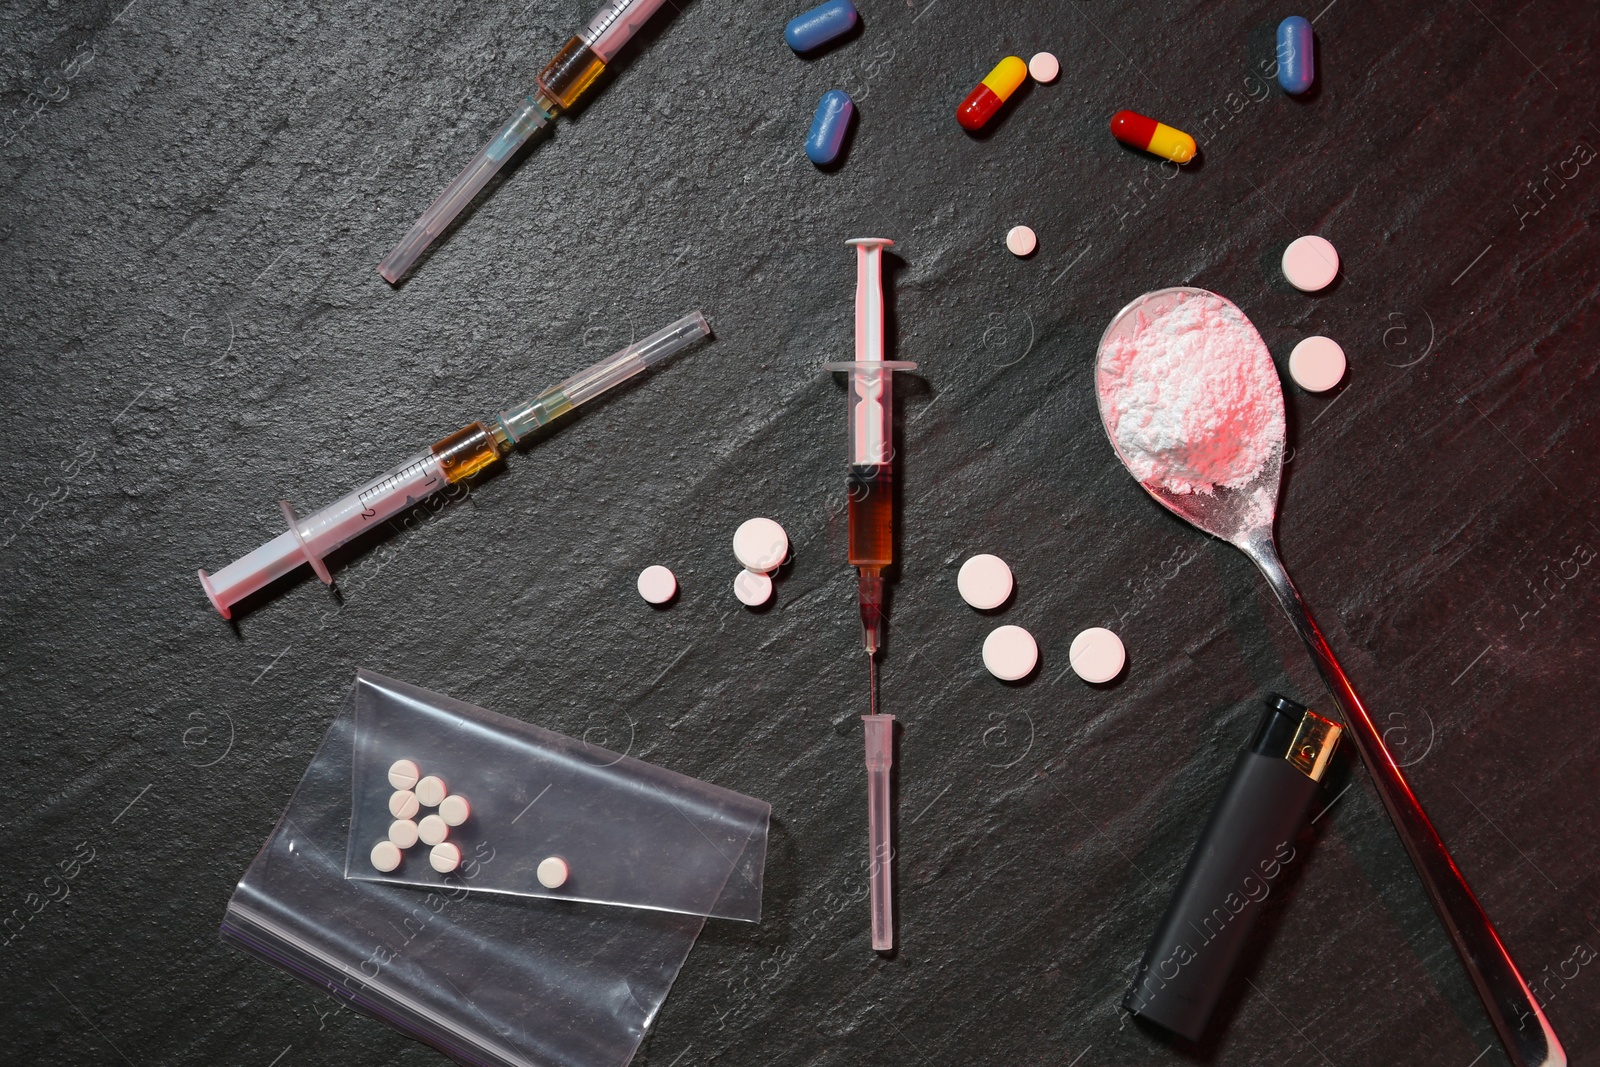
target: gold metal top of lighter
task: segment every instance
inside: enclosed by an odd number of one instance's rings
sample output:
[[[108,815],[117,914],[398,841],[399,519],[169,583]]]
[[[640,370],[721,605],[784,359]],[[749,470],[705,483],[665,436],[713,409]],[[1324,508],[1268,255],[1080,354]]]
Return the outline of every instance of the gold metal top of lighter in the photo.
[[[1344,728],[1340,725],[1307,709],[1284,758],[1294,767],[1315,781],[1321,781]]]

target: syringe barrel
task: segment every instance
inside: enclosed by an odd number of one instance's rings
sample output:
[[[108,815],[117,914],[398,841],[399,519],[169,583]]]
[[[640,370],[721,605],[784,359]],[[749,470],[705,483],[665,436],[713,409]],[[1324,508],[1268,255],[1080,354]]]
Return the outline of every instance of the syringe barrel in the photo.
[[[544,96],[564,110],[573,107],[600,75],[611,60],[636,31],[662,4],[664,0],[612,0],[596,12],[580,33],[570,39],[538,76],[538,86]]]
[[[215,606],[227,618],[231,605],[312,559],[319,560],[353,538],[443,488],[450,480],[438,457],[431,450],[417,454],[313,514],[297,519],[294,530],[285,532],[210,576],[202,572],[202,581]]]
[[[665,0],[608,0],[594,14],[578,36],[606,62],[610,62],[637,31],[662,5]]]
[[[299,521],[300,534],[308,549],[320,558],[357,536],[445,487],[451,481],[434,451],[425,451],[418,454],[325,507]]]
[[[605,69],[605,58],[599,55],[578,35],[568,41],[538,76],[537,83],[540,90],[547,98],[562,109],[569,109],[577,102]]]

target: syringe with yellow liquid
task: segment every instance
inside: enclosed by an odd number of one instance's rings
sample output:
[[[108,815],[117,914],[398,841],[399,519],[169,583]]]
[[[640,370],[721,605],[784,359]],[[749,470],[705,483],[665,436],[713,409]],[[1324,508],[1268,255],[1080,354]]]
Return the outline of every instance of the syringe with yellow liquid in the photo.
[[[709,335],[711,329],[700,311],[694,311],[645,339],[628,346],[521,405],[464,427],[312,515],[297,517],[287,500],[279,503],[290,529],[210,576],[203,568],[197,573],[206,594],[223,618],[231,618],[232,604],[307,563],[325,584],[334,584],[323,558],[340,546],[450,485],[471,477],[506,454],[522,439],[635,375]]]
[[[378,267],[379,273],[392,284],[398,283],[430,245],[522,145],[580,99],[632,36],[661,6],[664,0],[608,0],[577,35],[569,40],[538,76],[535,88],[526,95],[522,107],[482,149],[424,213]]]

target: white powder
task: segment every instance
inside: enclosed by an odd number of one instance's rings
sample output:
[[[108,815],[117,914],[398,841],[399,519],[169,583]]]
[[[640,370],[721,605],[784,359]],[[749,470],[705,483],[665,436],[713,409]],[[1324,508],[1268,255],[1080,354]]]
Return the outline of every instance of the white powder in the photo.
[[[1173,306],[1152,316],[1136,311],[1132,334],[1109,340],[1099,361],[1098,384],[1102,414],[1119,451],[1139,481],[1178,493],[1212,493],[1215,487],[1236,488],[1249,482],[1283,443],[1283,400],[1269,352],[1251,324],[1234,306],[1213,295],[1181,294]]]

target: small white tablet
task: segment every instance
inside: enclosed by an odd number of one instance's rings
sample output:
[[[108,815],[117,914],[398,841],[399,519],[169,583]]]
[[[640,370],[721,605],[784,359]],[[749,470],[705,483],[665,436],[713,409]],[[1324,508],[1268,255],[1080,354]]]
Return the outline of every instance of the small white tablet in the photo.
[[[1311,336],[1300,341],[1291,352],[1289,363],[1290,377],[1302,388],[1309,392],[1318,393],[1332,389],[1343,379],[1347,367],[1346,358],[1340,345],[1331,339],[1323,336]]]
[[[539,863],[536,872],[537,879],[544,888],[553,889],[562,886],[568,878],[570,873],[567,863],[561,857],[547,857]]]
[[[985,667],[997,678],[1007,681],[1017,681],[1031,673],[1038,661],[1038,646],[1031,633],[1019,626],[1005,624],[991,632],[983,643],[982,656]]]
[[[445,782],[437,776],[430,775],[421,779],[416,785],[416,796],[420,804],[427,807],[437,807],[449,792]]]
[[[449,873],[457,868],[460,863],[461,855],[459,847],[453,843],[443,842],[436,845],[431,849],[429,858],[432,868],[441,873]]]
[[[414,761],[407,759],[401,759],[393,763],[388,772],[388,779],[391,786],[396,790],[413,790],[420,777],[420,769]]]
[[[1069,651],[1069,662],[1073,670],[1085,681],[1098,684],[1110,681],[1122,670],[1126,658],[1125,649],[1119,637],[1107,628],[1095,627],[1081,632],[1074,640]]]
[[[991,610],[1004,604],[1011,594],[1014,583],[1012,572],[1003,560],[993,554],[977,554],[965,561],[958,572],[957,581],[958,590],[962,598],[969,606],[982,610]]]
[[[449,826],[438,814],[430,814],[417,823],[418,837],[426,845],[436,845],[446,840],[449,832]]]
[[[642,571],[637,580],[637,589],[642,598],[651,604],[660,605],[669,602],[677,590],[676,577],[670,569],[661,565],[652,565]]]
[[[768,574],[778,568],[788,555],[789,543],[786,533],[780,524],[768,518],[752,518],[739,526],[734,536],[733,547],[735,556],[746,569],[763,574]]]
[[[400,864],[402,856],[400,848],[390,840],[384,840],[379,842],[373,847],[370,858],[373,865],[379,872],[388,873],[397,869]]]
[[[1339,257],[1332,243],[1319,236],[1307,235],[1294,240],[1286,249],[1282,258],[1282,270],[1288,281],[1302,291],[1315,292],[1327,287],[1335,278],[1339,269]]]
[[[392,794],[389,803],[389,811],[395,819],[413,819],[419,810],[419,802],[415,793],[409,790],[401,790]]]
[[[439,805],[438,816],[449,826],[459,826],[466,822],[470,815],[470,805],[466,798],[458,795],[451,795],[444,798]]]
[[[759,607],[771,599],[774,584],[768,575],[744,568],[735,578],[733,586],[736,597],[748,607]]]

